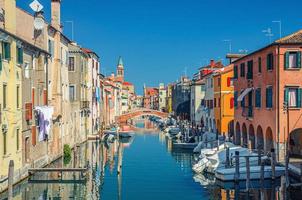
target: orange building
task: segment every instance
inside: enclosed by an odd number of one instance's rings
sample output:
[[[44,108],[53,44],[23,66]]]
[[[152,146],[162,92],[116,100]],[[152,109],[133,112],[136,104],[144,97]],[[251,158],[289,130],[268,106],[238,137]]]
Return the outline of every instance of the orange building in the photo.
[[[235,90],[234,95],[236,100],[235,103],[235,143],[254,149],[258,148],[267,152],[273,148],[277,149],[277,154],[279,158],[283,158],[285,151],[285,145],[288,141],[290,153],[301,156],[302,154],[302,125],[301,94],[302,83],[301,62],[302,40],[302,29],[269,45],[239,59],[234,62],[234,84]],[[289,109],[287,114],[284,104],[288,105]]]
[[[216,126],[218,133],[223,135],[227,137],[231,136],[233,134],[234,114],[234,98],[233,75],[233,66],[232,64],[228,66],[216,71],[215,72],[213,76],[214,82],[214,114],[216,122]]]

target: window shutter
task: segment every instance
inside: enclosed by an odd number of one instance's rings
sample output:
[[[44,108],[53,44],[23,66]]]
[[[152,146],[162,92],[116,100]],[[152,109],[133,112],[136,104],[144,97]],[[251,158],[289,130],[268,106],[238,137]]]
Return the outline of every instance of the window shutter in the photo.
[[[237,95],[238,97],[238,93],[236,90],[234,93],[234,103],[235,109],[238,105],[238,104],[237,97],[238,99]]]
[[[268,54],[267,57],[266,62],[267,60],[267,70],[269,70],[270,66],[269,68],[270,64],[270,59],[269,55],[271,54]]]
[[[7,43],[6,47],[7,59],[10,60],[11,56],[10,47],[10,43]]]
[[[289,52],[286,52],[284,55],[284,68],[287,69],[289,68]]]
[[[233,109],[234,107],[234,98],[231,98],[230,101],[230,108]]]
[[[269,105],[269,88],[266,88],[266,106],[268,109]]]
[[[237,79],[238,77],[238,66],[234,66],[234,78]]]
[[[285,88],[284,93],[284,103],[288,104],[289,96],[289,88]]]
[[[297,67],[300,68],[301,68],[301,51],[298,51],[297,53],[296,60],[297,58],[296,64],[297,62]]]
[[[0,73],[2,70],[2,54],[0,54]]]
[[[302,89],[300,88],[298,88],[297,91],[297,107],[300,108],[301,108],[301,101],[302,97],[301,99],[302,92]]]
[[[227,87],[230,87],[231,83],[231,78],[229,76],[227,79]]]
[[[25,117],[26,121],[28,121],[32,119],[32,103],[25,103]]]
[[[36,136],[37,138],[36,133],[36,126],[32,126],[31,130],[32,134],[32,145],[35,146],[36,144]]]

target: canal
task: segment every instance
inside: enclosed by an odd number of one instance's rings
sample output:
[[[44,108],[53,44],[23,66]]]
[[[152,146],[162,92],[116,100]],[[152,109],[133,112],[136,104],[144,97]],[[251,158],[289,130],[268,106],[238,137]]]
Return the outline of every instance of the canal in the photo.
[[[191,200],[214,199],[282,199],[279,184],[268,184],[265,189],[257,190],[253,190],[247,193],[239,188],[227,190],[214,185],[210,177],[198,176],[193,174],[191,168],[194,161],[194,157],[191,153],[187,152],[176,151],[172,149],[171,141],[167,140],[164,135],[156,131],[157,132],[137,132],[131,140],[117,141],[107,144],[96,141],[90,141],[78,147],[70,160],[58,160],[49,167],[82,167],[88,164],[89,170],[85,177],[78,174],[66,173],[61,176],[59,173],[39,173],[17,185],[14,189],[14,199],[74,199],[131,200],[136,200],[140,199],[149,200],[167,200],[178,199]],[[6,199],[6,193],[0,194],[0,199]],[[288,199],[296,199],[290,195],[292,194],[288,194]]]

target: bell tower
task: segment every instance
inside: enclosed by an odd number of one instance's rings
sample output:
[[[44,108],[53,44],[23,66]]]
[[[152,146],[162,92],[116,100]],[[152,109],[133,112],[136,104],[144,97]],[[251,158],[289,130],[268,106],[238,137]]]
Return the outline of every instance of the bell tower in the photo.
[[[120,56],[118,61],[117,70],[117,76],[123,83],[124,81],[124,67],[122,59],[122,57]]]

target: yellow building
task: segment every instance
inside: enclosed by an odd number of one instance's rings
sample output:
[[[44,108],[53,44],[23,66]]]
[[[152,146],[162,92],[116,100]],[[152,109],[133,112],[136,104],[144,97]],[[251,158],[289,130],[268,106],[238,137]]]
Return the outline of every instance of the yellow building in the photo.
[[[0,179],[8,175],[8,167],[10,159],[14,161],[15,171],[16,173],[22,166],[22,144],[21,139],[22,135],[22,92],[21,81],[22,77],[20,60],[23,56],[23,51],[21,46],[21,42],[16,36],[16,2],[13,0],[2,0],[0,6],[5,12],[4,22],[0,22],[0,38],[1,46],[0,51],[1,55],[0,66],[0,119]]]
[[[173,85],[171,84],[170,83],[167,87],[166,93],[167,91],[166,97],[166,101],[167,111],[168,113],[172,113],[172,89]]]
[[[214,82],[214,114],[218,133],[224,135],[228,137],[232,134],[234,117],[234,90],[232,78],[233,78],[233,65],[229,65],[219,70],[217,70],[213,76]]]

